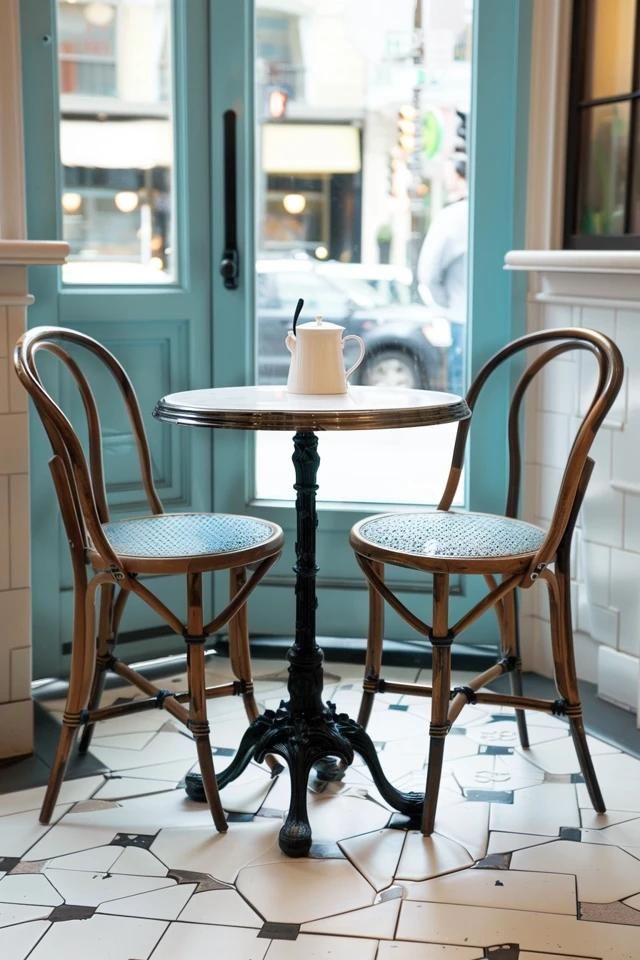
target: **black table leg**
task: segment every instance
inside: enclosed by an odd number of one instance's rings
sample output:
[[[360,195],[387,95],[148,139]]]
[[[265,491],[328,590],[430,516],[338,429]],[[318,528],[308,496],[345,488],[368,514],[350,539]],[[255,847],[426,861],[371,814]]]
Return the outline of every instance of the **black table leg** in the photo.
[[[419,823],[424,796],[418,793],[403,793],[394,788],[385,777],[372,742],[362,727],[345,714],[338,714],[333,703],[323,703],[323,654],[316,642],[316,532],[317,524],[316,499],[319,460],[316,435],[310,432],[297,432],[294,437],[294,454],[297,529],[296,552],[296,617],[295,640],[288,652],[289,668],[288,701],[283,701],[277,711],[266,711],[250,725],[242,739],[234,760],[217,778],[220,789],[237,777],[253,758],[260,763],[269,752],[281,756],[289,767],[291,778],[291,798],[289,812],[280,833],[280,848],[291,857],[303,856],[308,853],[312,840],[306,805],[308,776],[312,767],[318,764],[318,772],[324,779],[339,779],[357,751],[363,757],[383,798],[396,809]],[[187,792],[192,799],[205,800],[200,776],[191,774],[187,777]]]

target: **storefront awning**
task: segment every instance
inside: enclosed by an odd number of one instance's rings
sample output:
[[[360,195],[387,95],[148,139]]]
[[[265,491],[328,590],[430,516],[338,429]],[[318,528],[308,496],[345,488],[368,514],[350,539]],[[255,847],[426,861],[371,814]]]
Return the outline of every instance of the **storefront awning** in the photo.
[[[173,163],[173,151],[170,121],[151,119],[123,121],[63,120],[61,124],[61,157],[63,166],[116,169],[150,169],[154,167],[171,167]]]
[[[361,170],[360,142],[358,128],[345,124],[319,124],[268,123],[262,126],[262,166],[265,173],[272,174],[294,174],[355,173]]]

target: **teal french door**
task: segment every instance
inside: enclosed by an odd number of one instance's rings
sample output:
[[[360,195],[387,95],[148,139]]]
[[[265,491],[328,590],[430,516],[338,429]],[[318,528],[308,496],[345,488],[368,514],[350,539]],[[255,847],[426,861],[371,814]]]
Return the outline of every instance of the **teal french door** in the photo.
[[[67,274],[59,270],[34,271],[30,281],[35,300],[28,322],[73,327],[98,339],[122,361],[136,387],[150,440],[155,481],[167,511],[212,510],[211,436],[169,428],[151,419],[155,401],[168,392],[212,384],[212,323],[211,168],[209,128],[209,12],[206,0],[156,4],[157,20],[127,24],[136,31],[128,58],[109,63],[109,41],[120,27],[115,16],[136,14],[114,7],[25,0],[21,5],[29,237],[66,238],[72,241],[72,261]],[[59,521],[47,464],[50,451],[37,418],[31,418],[33,628],[35,676],[64,675],[68,661],[71,611],[71,583],[66,541]],[[108,494],[114,517],[132,515],[146,510],[127,419],[115,393],[96,368],[93,380],[102,415]],[[165,635],[151,611],[133,597],[122,627],[129,659],[151,657],[182,648],[181,638]],[[153,42],[159,94],[144,89],[145,77],[130,76],[150,37]],[[164,578],[162,598],[180,613],[184,608],[184,578]],[[79,414],[80,406],[71,383],[50,381],[65,408]],[[102,50],[98,63],[88,63],[87,52]],[[116,102],[116,87],[129,85],[125,96]],[[120,169],[128,164],[152,169]]]
[[[122,178],[107,127],[101,128],[100,163],[106,172],[88,185],[92,133],[82,122],[105,120],[92,83],[109,93],[119,82],[117,17],[95,24],[85,3],[22,0],[22,25],[29,237],[46,239],[69,236],[76,261],[67,273],[43,267],[30,280],[36,299],[29,323],[69,325],[97,337],[123,361],[139,394],[152,446],[154,472],[166,510],[219,510],[267,516],[284,526],[287,542],[283,557],[249,602],[252,632],[291,636],[294,622],[293,573],[294,522],[290,439],[256,462],[257,436],[231,431],[200,431],[153,422],[151,412],[157,397],[177,390],[257,381],[256,260],[264,255],[257,242],[262,218],[287,199],[256,176],[264,149],[263,103],[254,93],[263,51],[257,47],[255,0],[155,0],[148,7],[167,5],[171,24],[167,49],[157,60],[164,101],[170,103],[171,137],[163,134],[155,105],[128,103],[118,121],[143,119],[127,128],[126,150],[141,151],[140,167],[170,167],[169,230],[149,198],[159,187],[153,168],[133,185]],[[531,1],[475,0],[473,23],[473,72],[470,128],[469,365],[473,371],[491,352],[524,329],[523,292],[502,268],[505,251],[523,245]],[[35,419],[31,429],[35,676],[62,674],[67,664],[71,603],[68,561],[48,475],[46,441]],[[319,588],[318,628],[321,635],[364,637],[368,596],[346,540],[351,524],[380,505],[351,501],[322,503],[318,536]],[[473,430],[464,501],[472,509],[501,512],[506,463],[503,425],[509,382],[497,381]],[[109,497],[117,517],[143,510],[127,428],[115,399],[103,394]],[[218,267],[225,245],[223,115],[231,109],[236,113],[237,237],[240,273],[237,289],[225,289]],[[132,602],[122,627],[130,658],[147,658],[182,649],[180,639],[162,635],[151,612]],[[101,268],[77,279],[97,218],[108,214],[111,229],[129,259],[143,260],[141,278],[109,265],[113,254],[107,243],[90,252]],[[426,617],[430,601],[423,582],[402,572],[403,599]],[[471,578],[454,584],[453,615],[463,612],[483,588]],[[261,3],[269,43],[282,43],[282,14]],[[283,492],[276,497],[263,494],[257,470],[283,474]],[[163,597],[178,610],[183,609],[183,583],[166,578]],[[328,436],[320,437],[320,501],[331,464]],[[484,617],[466,639],[490,643],[495,630]],[[412,640],[404,622],[390,614],[386,635]],[[283,76],[292,97],[304,71],[298,62]],[[308,194],[314,212],[329,187],[326,175]],[[135,218],[136,232],[119,235],[126,218]],[[374,445],[365,457],[373,475],[377,468]],[[62,400],[73,401],[64,382],[57,385]],[[140,32],[141,51],[151,34],[148,27]],[[77,34],[88,35],[88,48],[78,47]],[[99,66],[87,67],[99,44]],[[92,7],[127,7],[126,0]],[[344,192],[338,194],[338,205],[348,206]],[[82,87],[75,103],[68,93]],[[349,449],[349,434],[338,438]]]

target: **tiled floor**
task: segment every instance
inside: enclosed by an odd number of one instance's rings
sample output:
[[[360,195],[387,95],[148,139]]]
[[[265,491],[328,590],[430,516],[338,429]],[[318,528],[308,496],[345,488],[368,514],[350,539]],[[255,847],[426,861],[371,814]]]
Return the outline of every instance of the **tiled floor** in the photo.
[[[253,765],[221,794],[231,822],[227,835],[215,834],[207,808],[187,801],[179,783],[196,760],[192,741],[159,710],[106,722],[98,728],[92,751],[112,773],[66,782],[51,827],[37,824],[42,788],[0,795],[0,957],[15,960],[179,960],[209,956],[227,960],[564,960],[640,960],[640,762],[595,739],[591,745],[610,813],[597,817],[589,806],[565,723],[539,714],[530,715],[531,751],[519,749],[513,713],[467,706],[449,739],[435,835],[428,839],[406,828],[381,799],[364,766],[357,761],[340,784],[310,783],[309,805],[314,841],[310,858],[292,861],[279,852],[277,837],[289,793],[286,774],[272,782],[265,768]],[[424,787],[428,701],[380,694],[370,727],[387,774],[406,789]],[[228,763],[246,722],[238,700],[210,701],[218,770]],[[359,680],[354,666],[328,666],[325,695],[351,714],[357,711]],[[270,660],[255,663],[257,695],[263,706],[275,707],[286,693],[285,674]],[[213,683],[227,676],[224,660],[209,670]],[[415,680],[416,670],[393,669],[394,676]],[[131,694],[121,688],[107,693],[111,700]]]

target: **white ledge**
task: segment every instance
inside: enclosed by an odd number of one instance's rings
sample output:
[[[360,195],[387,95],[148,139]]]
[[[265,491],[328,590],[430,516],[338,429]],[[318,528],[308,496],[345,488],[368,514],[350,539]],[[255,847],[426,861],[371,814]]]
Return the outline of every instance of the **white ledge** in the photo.
[[[37,241],[0,239],[0,266],[23,266],[61,264],[65,262],[69,252],[69,244],[61,241]]]
[[[510,270],[545,272],[569,272],[633,274],[640,273],[640,251],[598,251],[558,250],[517,250],[508,252],[505,257],[505,269]]]
[[[596,302],[628,308],[640,300],[640,250],[610,251],[547,250],[512,250],[505,255],[504,270],[527,272],[535,276],[530,285],[530,296],[539,301],[588,304]]]

